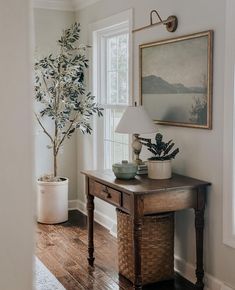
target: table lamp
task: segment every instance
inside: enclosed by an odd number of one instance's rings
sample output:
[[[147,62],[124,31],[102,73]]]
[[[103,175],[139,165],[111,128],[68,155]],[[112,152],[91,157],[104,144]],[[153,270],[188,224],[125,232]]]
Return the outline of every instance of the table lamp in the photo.
[[[134,161],[138,165],[143,163],[139,156],[142,148],[142,144],[140,142],[139,138],[139,134],[155,133],[157,130],[156,126],[150,118],[143,107],[141,106],[128,106],[123,115],[116,128],[115,132],[120,133],[129,134],[133,134],[135,138],[132,143],[133,152],[136,157]]]

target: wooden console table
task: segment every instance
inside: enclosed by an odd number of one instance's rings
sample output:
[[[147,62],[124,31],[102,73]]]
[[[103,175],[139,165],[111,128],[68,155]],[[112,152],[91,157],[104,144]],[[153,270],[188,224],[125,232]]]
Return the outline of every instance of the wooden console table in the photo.
[[[87,209],[88,215],[88,259],[89,265],[94,266],[94,260],[93,224],[94,220],[94,197],[99,198],[129,214],[132,218],[133,248],[135,280],[133,288],[140,290],[142,289],[141,264],[140,248],[141,242],[142,218],[145,215],[157,213],[177,211],[189,208],[193,208],[195,212],[196,246],[196,275],[197,281],[194,288],[198,290],[203,290],[204,286],[203,279],[204,275],[203,262],[203,236],[206,189],[211,183],[180,175],[174,174],[172,178],[167,180],[154,180],[148,179],[146,175],[142,176],[138,176],[134,179],[128,181],[116,179],[111,169],[103,171],[82,171],[86,178]]]

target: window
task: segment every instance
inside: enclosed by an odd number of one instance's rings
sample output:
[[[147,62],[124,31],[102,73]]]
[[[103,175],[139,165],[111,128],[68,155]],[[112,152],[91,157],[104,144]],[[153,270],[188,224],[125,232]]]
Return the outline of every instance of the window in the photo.
[[[111,168],[112,164],[124,159],[129,159],[128,144],[129,146],[128,135],[120,134],[115,133],[115,129],[126,107],[129,103],[128,66],[128,33],[121,33],[123,34],[108,37],[104,40],[107,54],[106,59],[102,62],[106,69],[103,80],[101,79],[104,83],[104,89],[103,100],[101,103],[105,109],[104,116],[104,168]]]
[[[96,143],[95,147],[96,163],[96,168],[103,169],[107,169],[111,168],[113,163],[119,162],[122,160],[130,160],[130,136],[126,134],[121,134],[115,133],[115,129],[127,106],[131,104],[130,91],[130,60],[129,56],[130,46],[130,12],[128,11],[107,19],[101,23],[96,23],[96,29],[93,29],[92,35],[93,37],[93,83],[94,93],[97,97],[97,100],[104,109],[104,117],[96,120]]]
[[[235,24],[234,14],[235,10],[235,4],[233,0],[228,0],[226,10],[226,31],[225,54],[225,58],[224,99],[224,151],[223,160],[224,164],[223,169],[223,240],[225,244],[235,248],[235,112],[234,108],[235,102],[235,36],[232,28]]]

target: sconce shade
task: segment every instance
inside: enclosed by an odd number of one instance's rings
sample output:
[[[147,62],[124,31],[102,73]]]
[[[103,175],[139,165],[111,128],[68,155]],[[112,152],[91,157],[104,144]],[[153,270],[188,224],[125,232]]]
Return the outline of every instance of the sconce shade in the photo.
[[[141,106],[129,106],[124,113],[119,123],[116,128],[115,132],[120,133],[134,134],[155,133],[157,130],[156,126],[150,118],[143,107]]]

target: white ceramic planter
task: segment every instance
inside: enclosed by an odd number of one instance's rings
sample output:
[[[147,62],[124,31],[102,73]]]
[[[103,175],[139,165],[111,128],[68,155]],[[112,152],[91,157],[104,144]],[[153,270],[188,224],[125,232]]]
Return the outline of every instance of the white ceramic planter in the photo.
[[[41,223],[50,224],[55,224],[64,222],[68,220],[68,179],[63,177],[63,181],[53,182],[37,181],[37,221]]]
[[[171,178],[172,174],[171,160],[160,161],[154,160],[148,160],[148,177],[151,179],[167,179]]]

